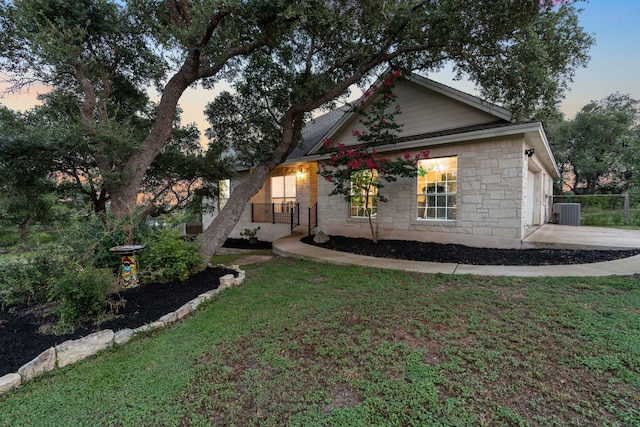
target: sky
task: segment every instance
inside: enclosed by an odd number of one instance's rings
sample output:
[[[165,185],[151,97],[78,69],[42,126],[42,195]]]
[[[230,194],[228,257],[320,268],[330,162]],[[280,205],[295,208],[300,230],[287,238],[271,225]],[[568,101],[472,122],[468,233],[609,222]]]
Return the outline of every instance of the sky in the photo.
[[[594,36],[596,43],[589,52],[591,58],[586,68],[578,69],[561,105],[561,110],[567,119],[571,119],[585,105],[593,100],[600,100],[613,93],[629,94],[632,98],[640,99],[640,0],[591,0],[587,3],[577,3],[583,10],[579,19],[585,30]],[[208,127],[203,111],[207,103],[211,101],[216,93],[190,88],[182,96],[180,104],[183,110],[183,123],[196,123],[202,132]],[[33,85],[29,92],[15,95],[8,95],[0,99],[0,103],[12,109],[24,111],[35,105],[37,94],[47,91],[45,87]],[[454,81],[451,71],[445,71],[438,73],[424,76],[465,92],[475,94],[473,85],[466,81]]]
[[[640,0],[591,0],[587,3],[577,3],[583,11],[579,16],[579,21],[583,28],[595,38],[595,45],[588,51],[591,58],[586,68],[579,68],[560,106],[566,119],[572,119],[581,108],[593,100],[600,100],[615,92],[631,95],[633,99],[640,99]],[[453,81],[451,71],[426,77],[469,93],[473,93],[473,85],[464,81]]]

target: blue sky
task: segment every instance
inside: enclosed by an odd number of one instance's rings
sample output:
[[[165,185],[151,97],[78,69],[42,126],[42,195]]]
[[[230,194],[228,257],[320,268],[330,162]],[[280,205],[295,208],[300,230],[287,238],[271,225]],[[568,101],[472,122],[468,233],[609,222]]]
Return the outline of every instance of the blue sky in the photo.
[[[579,70],[563,105],[566,110],[575,112],[590,100],[599,100],[614,92],[627,93],[636,99],[640,99],[640,0],[593,0],[589,3],[584,4],[584,11],[580,20],[586,31],[594,34],[596,44],[590,51],[591,59],[587,68]]]
[[[561,106],[566,119],[571,119],[585,105],[591,101],[603,99],[609,94],[617,92],[631,95],[634,99],[640,99],[640,0],[593,0],[576,4],[578,8],[583,9],[579,21],[583,28],[595,38],[596,43],[589,52],[591,58],[586,68],[578,69]],[[427,77],[469,93],[473,93],[473,85],[464,81],[453,81],[451,73],[444,72]]]
[[[561,105],[561,109],[567,119],[573,118],[576,112],[591,100],[599,100],[614,92],[630,94],[634,99],[640,99],[640,0],[593,0],[577,4],[583,11],[580,16],[580,22],[584,29],[595,37],[596,43],[590,51],[591,59],[586,69],[579,69]],[[212,100],[212,93],[189,89],[181,98],[181,105],[184,110],[183,122],[196,122],[202,131],[208,126],[202,112],[206,104]],[[14,109],[22,110],[32,107],[36,93],[46,91],[43,87],[34,86],[29,93],[1,98],[0,103]],[[467,92],[473,93],[473,88],[467,81],[453,81],[451,73],[443,72],[438,74],[425,76]]]
[[[636,99],[640,99],[640,0],[592,0],[588,3],[579,4],[584,10],[581,15],[580,22],[587,32],[592,33],[597,43],[590,51],[591,59],[586,69],[579,69],[562,105],[562,109],[567,118],[572,118],[579,109],[591,100],[599,100],[614,92],[627,93]]]

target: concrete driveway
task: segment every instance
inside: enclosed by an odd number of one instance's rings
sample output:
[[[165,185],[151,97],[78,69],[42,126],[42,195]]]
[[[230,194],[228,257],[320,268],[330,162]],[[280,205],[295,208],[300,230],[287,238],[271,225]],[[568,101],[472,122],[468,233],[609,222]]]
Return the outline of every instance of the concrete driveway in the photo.
[[[640,230],[625,230],[599,227],[577,226],[550,224],[545,224],[532,230],[530,234],[522,241],[522,249],[539,248],[564,249],[621,249],[640,248]]]

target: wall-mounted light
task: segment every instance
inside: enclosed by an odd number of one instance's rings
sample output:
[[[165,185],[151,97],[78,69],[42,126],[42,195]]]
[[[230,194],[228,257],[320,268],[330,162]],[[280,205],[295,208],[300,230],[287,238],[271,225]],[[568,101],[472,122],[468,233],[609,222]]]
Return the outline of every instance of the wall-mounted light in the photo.
[[[301,169],[300,169],[296,172],[296,176],[298,180],[300,180],[304,179],[305,175],[305,172]]]
[[[536,151],[532,148],[525,150],[524,153],[527,157],[531,158],[534,155],[534,151]]]

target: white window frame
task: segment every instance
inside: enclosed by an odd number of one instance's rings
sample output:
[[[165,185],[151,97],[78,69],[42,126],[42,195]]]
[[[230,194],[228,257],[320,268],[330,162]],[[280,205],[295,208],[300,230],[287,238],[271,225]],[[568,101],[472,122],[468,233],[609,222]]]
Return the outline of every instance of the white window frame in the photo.
[[[362,202],[358,203],[359,200],[366,200],[369,209],[370,209],[372,218],[377,218],[378,199],[377,195],[378,189],[376,185],[372,185],[369,192],[365,195],[363,190],[358,188],[354,188],[353,181],[353,176],[356,174],[373,174],[376,183],[378,179],[378,174],[377,170],[362,170],[353,173],[351,183],[350,212],[350,218],[367,218],[367,210]]]
[[[271,200],[277,213],[288,213],[295,209],[297,193],[297,178],[296,174],[288,174],[271,177]]]
[[[458,178],[457,156],[450,156],[436,158],[419,160],[419,173],[417,179],[417,189],[416,193],[417,207],[417,220],[422,221],[455,221],[457,217],[457,192]]]

